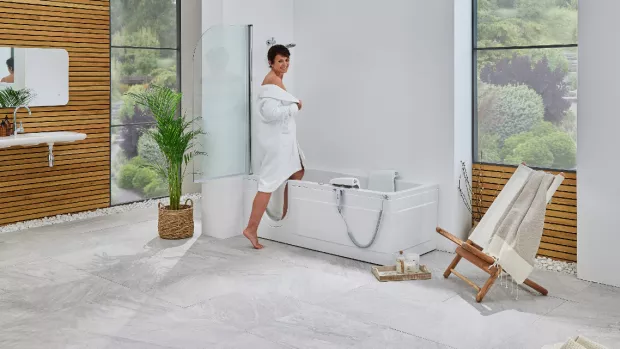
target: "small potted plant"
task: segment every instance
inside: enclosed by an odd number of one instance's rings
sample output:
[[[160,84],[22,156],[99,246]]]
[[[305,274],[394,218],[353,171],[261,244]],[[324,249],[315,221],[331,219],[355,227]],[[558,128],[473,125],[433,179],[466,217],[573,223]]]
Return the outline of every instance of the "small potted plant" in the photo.
[[[194,154],[192,149],[196,138],[201,132],[192,128],[192,121],[185,118],[179,111],[182,93],[174,91],[169,88],[160,86],[150,86],[146,91],[138,93],[126,93],[131,97],[135,99],[136,103],[145,107],[152,112],[155,122],[155,127],[145,133],[155,141],[164,157],[160,164],[149,164],[167,181],[170,199],[170,205],[159,204],[159,210],[158,231],[161,238],[166,239],[178,239],[191,238],[194,232],[193,211],[193,202],[188,198],[183,205],[180,201],[181,197],[183,180],[187,166]]]

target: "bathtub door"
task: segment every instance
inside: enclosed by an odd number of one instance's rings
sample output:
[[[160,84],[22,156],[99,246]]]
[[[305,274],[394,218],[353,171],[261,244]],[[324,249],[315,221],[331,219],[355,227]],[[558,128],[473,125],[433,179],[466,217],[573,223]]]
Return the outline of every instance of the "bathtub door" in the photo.
[[[193,105],[194,127],[200,127],[202,133],[196,143],[196,155],[193,166],[194,182],[203,182],[214,179],[251,174],[251,68],[251,52],[252,26],[240,26],[218,25],[205,31],[195,47],[193,59]]]

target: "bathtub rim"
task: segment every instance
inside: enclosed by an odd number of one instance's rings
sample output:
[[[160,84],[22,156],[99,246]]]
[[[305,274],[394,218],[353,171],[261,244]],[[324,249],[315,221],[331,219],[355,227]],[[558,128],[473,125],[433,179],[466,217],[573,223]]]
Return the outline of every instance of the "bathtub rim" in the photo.
[[[377,198],[387,200],[393,200],[439,189],[439,184],[424,184],[406,180],[396,179],[399,181],[413,185],[413,187],[401,190],[397,190],[393,192],[378,191],[360,188],[347,188],[337,187],[328,183],[316,182],[303,179],[301,180],[287,180],[289,185],[300,188],[315,189],[329,191],[334,191],[339,189],[344,191],[346,195],[356,195]],[[257,175],[245,176],[244,180],[254,181],[258,182],[259,176]],[[316,171],[325,172],[333,172],[331,171],[314,170]],[[346,175],[350,174],[341,174]]]

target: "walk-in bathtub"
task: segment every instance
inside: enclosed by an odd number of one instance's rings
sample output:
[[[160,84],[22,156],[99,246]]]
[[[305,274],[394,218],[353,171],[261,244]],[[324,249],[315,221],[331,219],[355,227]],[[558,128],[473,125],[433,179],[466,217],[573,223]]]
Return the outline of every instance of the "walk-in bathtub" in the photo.
[[[438,186],[430,184],[418,184],[397,179],[394,192],[383,192],[367,190],[367,178],[338,173],[306,169],[303,181],[289,181],[289,207],[286,217],[278,221],[265,214],[260,224],[258,234],[260,238],[271,240],[380,265],[394,264],[395,254],[401,251],[423,254],[435,250],[438,202]],[[244,218],[247,223],[258,184],[256,177],[248,176],[245,181],[244,191]],[[330,180],[338,177],[357,177],[360,181],[362,189],[344,189],[329,185]],[[341,200],[341,215],[338,209],[338,200]],[[377,224],[382,210],[381,220],[377,231]],[[372,241],[371,245],[365,248],[357,247],[367,245]]]

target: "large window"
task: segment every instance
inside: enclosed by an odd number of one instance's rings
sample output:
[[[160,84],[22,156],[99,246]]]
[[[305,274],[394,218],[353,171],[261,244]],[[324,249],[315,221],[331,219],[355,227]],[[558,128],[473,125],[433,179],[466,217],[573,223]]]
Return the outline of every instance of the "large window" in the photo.
[[[474,6],[474,99],[474,160],[483,163],[514,165],[524,162],[533,167],[569,170],[576,169],[577,125],[577,40],[578,0],[474,0]]]
[[[177,89],[180,85],[179,77],[180,49],[179,30],[180,1],[170,0],[111,0],[111,204],[115,205],[168,195],[164,179],[144,164],[162,161],[163,157],[155,143],[143,133],[153,126],[153,117],[125,96],[125,92],[141,92],[150,84],[157,84]]]

